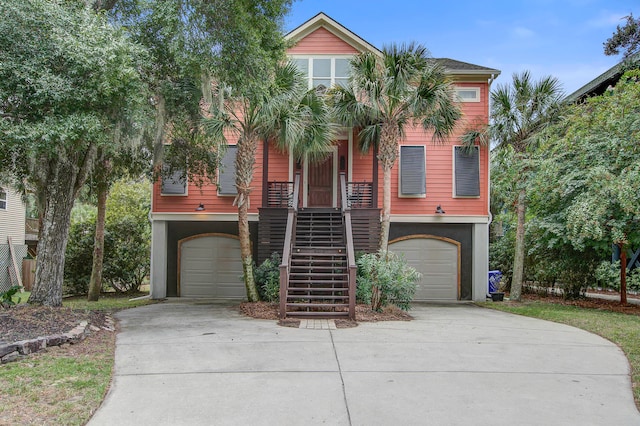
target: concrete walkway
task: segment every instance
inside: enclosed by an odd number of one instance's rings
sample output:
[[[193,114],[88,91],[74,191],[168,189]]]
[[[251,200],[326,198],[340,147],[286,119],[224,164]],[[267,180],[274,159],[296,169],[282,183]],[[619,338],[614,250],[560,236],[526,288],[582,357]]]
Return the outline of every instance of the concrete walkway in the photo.
[[[627,359],[615,345],[597,336],[572,327],[466,305],[424,305],[413,309],[414,322],[363,323],[352,329],[307,329],[279,327],[274,321],[246,319],[228,305],[210,302],[176,301],[128,310],[117,315],[122,327],[117,339],[115,375],[109,394],[89,425],[314,425],[640,425],[640,416],[633,402]]]

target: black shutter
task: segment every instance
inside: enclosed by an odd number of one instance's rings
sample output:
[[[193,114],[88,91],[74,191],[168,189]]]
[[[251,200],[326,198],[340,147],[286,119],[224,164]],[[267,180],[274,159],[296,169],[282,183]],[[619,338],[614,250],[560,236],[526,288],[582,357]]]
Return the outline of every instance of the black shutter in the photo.
[[[455,195],[459,197],[480,197],[479,169],[479,151],[478,147],[473,147],[469,150],[468,148],[457,146],[455,149],[454,162],[455,160]]]
[[[163,172],[161,194],[164,195],[182,195],[186,194],[186,176],[184,176],[184,172],[181,170],[175,170],[171,175],[166,175]]]
[[[235,162],[237,146],[233,145],[229,145],[220,165],[218,183],[218,193],[222,195],[237,195],[237,189],[235,185]]]
[[[426,177],[425,150],[424,146],[400,146],[400,170],[401,174],[400,179],[401,190],[400,191],[401,195],[426,195]]]

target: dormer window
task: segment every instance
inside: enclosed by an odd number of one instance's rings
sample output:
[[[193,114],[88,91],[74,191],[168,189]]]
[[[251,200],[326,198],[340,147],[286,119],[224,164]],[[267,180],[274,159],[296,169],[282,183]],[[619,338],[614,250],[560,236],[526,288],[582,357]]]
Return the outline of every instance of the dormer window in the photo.
[[[324,56],[302,57],[304,56],[293,56],[291,60],[308,80],[309,88],[315,88],[320,93],[324,93],[326,90],[334,85],[346,86],[347,84],[350,71],[350,64],[351,56],[336,57]]]

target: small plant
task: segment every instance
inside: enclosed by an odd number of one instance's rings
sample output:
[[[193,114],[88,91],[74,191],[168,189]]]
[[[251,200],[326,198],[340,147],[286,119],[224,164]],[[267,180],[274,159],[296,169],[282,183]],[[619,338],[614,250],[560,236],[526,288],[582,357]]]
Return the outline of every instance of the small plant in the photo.
[[[280,276],[279,266],[281,262],[281,256],[275,251],[268,260],[267,258],[260,266],[254,268],[254,279],[258,287],[259,294],[261,299],[270,302],[279,302]]]
[[[598,287],[604,289],[608,289],[619,290],[620,286],[620,262],[618,261],[613,263],[609,261],[602,261],[597,267],[595,271],[595,279]]]
[[[17,285],[15,285],[4,292],[0,292],[0,306],[7,308],[15,305],[21,301],[21,299],[19,296],[17,302],[13,300],[14,295],[15,295],[20,291],[22,287]]]
[[[388,251],[375,254],[364,254],[357,260],[357,283],[356,298],[360,301],[371,305],[372,310],[379,311],[389,304],[393,304],[404,310],[410,310],[410,303],[414,296],[416,289],[416,284],[422,275],[407,264],[404,258]]]

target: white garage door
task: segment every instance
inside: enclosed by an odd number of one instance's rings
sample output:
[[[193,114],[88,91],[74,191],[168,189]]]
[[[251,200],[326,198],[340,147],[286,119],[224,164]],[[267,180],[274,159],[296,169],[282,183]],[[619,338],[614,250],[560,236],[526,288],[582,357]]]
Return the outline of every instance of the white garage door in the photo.
[[[414,300],[419,301],[457,300],[459,296],[458,291],[458,252],[459,248],[457,244],[440,239],[432,238],[418,237],[392,242],[388,245],[389,250],[398,254],[403,254],[409,265],[415,268],[422,274],[422,278],[418,285]]]
[[[241,278],[242,274],[242,267],[239,240],[233,236],[217,235],[205,235],[180,242],[180,288],[179,293],[181,297],[204,297],[242,299],[246,297],[245,287]]]

